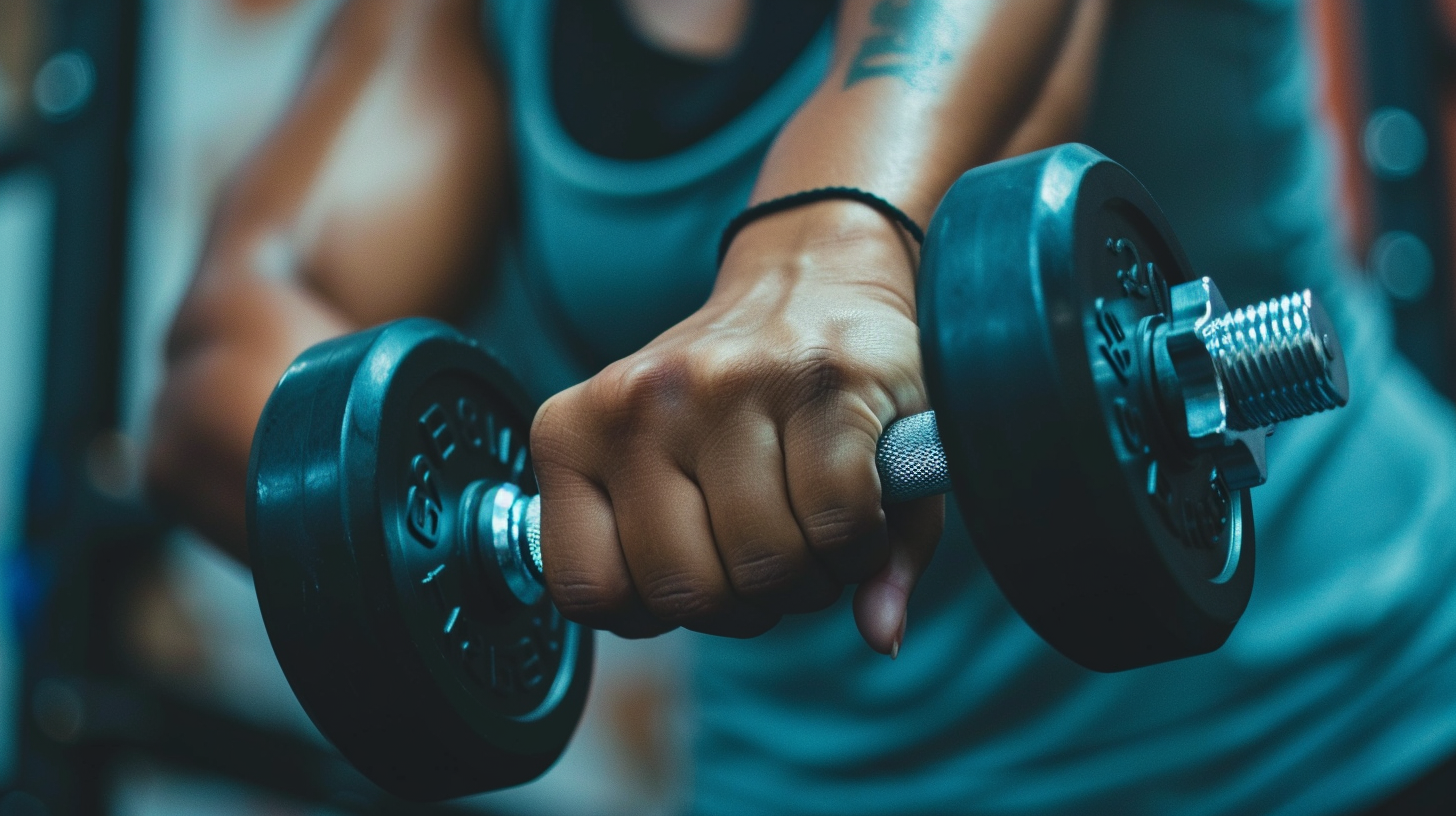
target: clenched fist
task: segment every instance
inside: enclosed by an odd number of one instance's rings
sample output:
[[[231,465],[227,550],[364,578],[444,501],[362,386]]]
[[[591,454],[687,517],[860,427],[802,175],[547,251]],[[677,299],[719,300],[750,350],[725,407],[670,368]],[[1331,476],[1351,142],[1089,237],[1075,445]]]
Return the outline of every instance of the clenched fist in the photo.
[[[847,584],[859,584],[853,610],[865,640],[881,653],[898,654],[910,591],[932,555],[944,519],[939,496],[882,509],[875,454],[878,437],[891,420],[927,409],[915,321],[913,245],[881,216],[856,203],[825,202],[756,221],[737,236],[707,303],[692,316],[593,378],[548,400],[536,417],[530,439],[542,498],[542,544],[548,590],[565,617],[626,636],[649,636],[680,626],[711,634],[748,637],[768,631],[784,614],[817,611],[835,602]]]

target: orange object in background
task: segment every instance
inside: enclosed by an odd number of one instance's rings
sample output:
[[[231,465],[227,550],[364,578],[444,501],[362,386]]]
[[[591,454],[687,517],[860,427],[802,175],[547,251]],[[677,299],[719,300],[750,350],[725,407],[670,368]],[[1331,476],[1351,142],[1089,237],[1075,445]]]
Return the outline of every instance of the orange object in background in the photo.
[[[1448,57],[1456,53],[1456,0],[1432,0],[1440,24],[1440,37],[1448,55],[1447,59],[1442,61],[1442,75],[1439,80],[1437,105],[1439,134],[1436,141],[1444,170],[1444,185],[1448,201],[1456,201],[1456,64]],[[1456,207],[1448,207],[1447,234],[1456,237]],[[1456,315],[1456,298],[1448,306],[1452,315]]]
[[[1334,136],[1339,155],[1342,208],[1346,217],[1352,257],[1363,264],[1374,237],[1373,195],[1368,173],[1362,157],[1362,130],[1368,111],[1364,90],[1363,43],[1360,30],[1358,0],[1311,0],[1307,4],[1307,17],[1320,66],[1320,103]]]
[[[42,16],[35,3],[24,0],[0,0],[0,145],[4,145],[20,127],[30,104],[28,87],[31,82],[39,52],[39,43],[43,41]]]

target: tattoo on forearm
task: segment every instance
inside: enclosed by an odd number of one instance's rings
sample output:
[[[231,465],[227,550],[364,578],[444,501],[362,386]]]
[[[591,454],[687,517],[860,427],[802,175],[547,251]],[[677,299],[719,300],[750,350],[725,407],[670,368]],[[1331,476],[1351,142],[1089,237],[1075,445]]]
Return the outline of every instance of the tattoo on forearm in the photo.
[[[949,20],[937,0],[882,0],[871,9],[870,21],[875,31],[863,40],[859,50],[847,73],[844,86],[849,87],[861,81],[883,76],[898,77],[915,88],[934,83],[929,69],[950,62],[952,55],[946,46]]]

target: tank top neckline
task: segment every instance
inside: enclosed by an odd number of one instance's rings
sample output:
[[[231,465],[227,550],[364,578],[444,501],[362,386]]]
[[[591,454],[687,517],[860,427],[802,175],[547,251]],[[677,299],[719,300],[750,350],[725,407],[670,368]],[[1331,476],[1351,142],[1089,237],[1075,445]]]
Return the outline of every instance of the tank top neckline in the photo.
[[[822,80],[828,66],[832,34],[832,18],[821,29],[779,79],[761,97],[716,132],[689,147],[662,157],[639,160],[617,159],[590,152],[568,134],[561,122],[552,97],[549,71],[552,39],[551,19],[555,2],[527,2],[522,41],[516,46],[523,50],[519,64],[539,69],[520,71],[515,88],[524,136],[529,139],[537,156],[551,165],[558,174],[580,188],[605,194],[628,195],[652,195],[691,187],[744,156],[750,149],[768,142]]]

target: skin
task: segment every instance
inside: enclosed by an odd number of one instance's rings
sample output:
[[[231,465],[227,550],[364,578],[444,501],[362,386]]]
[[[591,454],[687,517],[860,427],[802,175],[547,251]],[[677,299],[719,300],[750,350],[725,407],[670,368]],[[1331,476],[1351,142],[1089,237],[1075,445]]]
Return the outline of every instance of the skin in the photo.
[[[747,0],[635,0],[619,0],[620,5],[639,36],[657,48],[684,58],[710,63],[725,58],[731,54],[748,26],[752,3]]]
[[[738,234],[705,306],[643,348],[541,406],[532,430],[532,452],[542,493],[543,553],[550,596],[570,619],[629,636],[648,636],[679,626],[738,638],[763,633],[786,614],[822,610],[854,584],[856,622],[871,647],[895,655],[905,634],[905,605],[940,536],[944,501],[936,497],[882,510],[873,458],[877,436],[892,419],[926,409],[915,322],[915,245],[875,211],[850,202],[823,202],[758,220]],[[245,475],[252,430],[277,376],[303,348],[328,337],[412,313],[454,318],[451,305],[466,302],[505,189],[504,99],[496,71],[476,34],[476,3],[465,0],[357,0],[343,6],[290,113],[229,187],[168,347],[168,378],[158,404],[148,476],[159,501],[228,549],[243,556]],[[890,199],[923,225],[954,178],[975,164],[1071,138],[1080,119],[1106,3],[1069,0],[844,0],[838,18],[832,68],[822,85],[781,131],[760,172],[753,201],[827,185],[856,185]],[[701,59],[727,53],[724,27],[742,30],[745,0],[699,0],[655,16],[643,36]],[[629,19],[643,19],[659,0],[626,0]]]
[[[452,318],[452,305],[466,299],[482,236],[498,215],[505,176],[501,88],[482,51],[474,4],[464,1],[360,0],[343,5],[329,28],[305,83],[281,124],[234,178],[220,199],[196,276],[180,308],[167,345],[167,375],[156,406],[147,477],[156,501],[231,553],[246,560],[244,496],[251,435],[272,388],[293,358],[315,342],[413,313]]]

